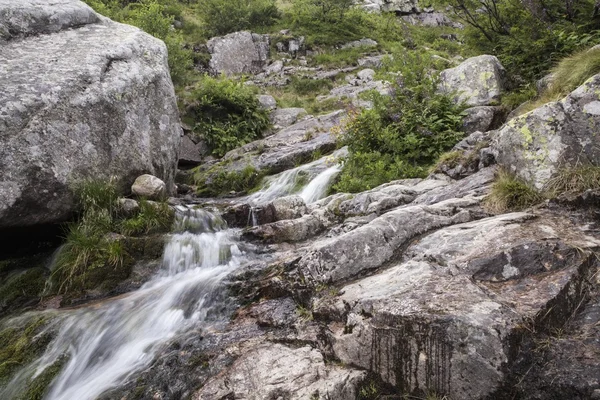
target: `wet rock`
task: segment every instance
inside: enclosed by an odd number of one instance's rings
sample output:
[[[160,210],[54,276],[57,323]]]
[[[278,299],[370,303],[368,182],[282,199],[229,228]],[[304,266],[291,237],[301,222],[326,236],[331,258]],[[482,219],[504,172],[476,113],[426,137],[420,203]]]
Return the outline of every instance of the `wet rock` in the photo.
[[[277,108],[277,104],[275,99],[273,96],[267,95],[258,95],[257,97],[260,105],[263,109],[271,111],[271,110],[275,110]]]
[[[596,75],[559,102],[548,103],[528,113],[511,120],[495,133],[492,145],[497,162],[540,190],[562,167],[575,166],[583,162],[596,164],[600,157],[600,149],[597,132],[600,128],[600,95],[598,89],[600,85],[600,75]]]
[[[450,94],[457,93],[454,98],[457,103],[463,102],[470,106],[485,106],[499,101],[501,95],[505,89],[505,79],[506,72],[496,57],[488,55],[474,57],[466,60],[456,67],[442,71],[440,74],[440,82],[439,91]]]
[[[478,131],[484,132],[498,128],[501,126],[503,117],[506,115],[503,108],[498,106],[480,106],[468,108],[462,112],[466,114],[463,120],[463,131],[469,134]]]
[[[152,175],[146,174],[138,177],[135,181],[131,188],[132,193],[136,196],[150,200],[163,200],[166,194],[166,186],[164,182],[158,178]]]
[[[506,377],[506,366],[513,362],[517,344],[512,338],[526,323],[532,330],[542,330],[563,324],[586,296],[587,280],[591,272],[589,250],[597,245],[595,240],[585,235],[564,218],[551,216],[538,218],[524,213],[515,213],[443,228],[408,247],[401,261],[383,271],[343,287],[331,310],[346,322],[331,324],[334,353],[342,362],[372,370],[403,393],[432,392],[454,398],[485,399],[500,388]]]
[[[275,110],[270,114],[270,118],[273,124],[273,129],[277,130],[285,128],[294,124],[298,121],[300,117],[307,115],[306,109],[300,108],[284,108]]]
[[[167,63],[167,52],[164,43],[131,26],[115,23],[96,14],[87,6],[77,0],[0,1],[0,25],[9,28],[10,41],[2,44],[0,79],[3,83],[0,99],[0,152],[0,228],[29,226],[61,222],[70,217],[75,209],[70,182],[88,178],[105,179],[114,176],[121,194],[125,194],[136,177],[144,173],[151,173],[164,180],[170,193],[175,173],[181,130],[176,101]]]
[[[261,35],[247,31],[235,32],[222,37],[217,37],[210,39],[206,44],[211,55],[211,59],[209,65],[211,70],[215,73],[224,73],[228,75],[237,74],[255,74],[260,73],[268,62],[269,54],[269,45],[270,41],[268,35]]]
[[[356,398],[358,385],[364,378],[365,372],[345,368],[331,364],[326,364],[322,354],[317,350],[307,346],[294,349],[280,344],[265,343],[256,347],[242,356],[223,374],[210,381],[191,398],[195,400],[207,400],[229,398],[294,399],[313,399],[343,400]]]
[[[300,242],[317,235],[325,230],[326,226],[322,220],[313,214],[308,214],[296,219],[283,220],[265,224],[245,230],[243,234],[243,238],[253,241],[260,241],[266,243]]]

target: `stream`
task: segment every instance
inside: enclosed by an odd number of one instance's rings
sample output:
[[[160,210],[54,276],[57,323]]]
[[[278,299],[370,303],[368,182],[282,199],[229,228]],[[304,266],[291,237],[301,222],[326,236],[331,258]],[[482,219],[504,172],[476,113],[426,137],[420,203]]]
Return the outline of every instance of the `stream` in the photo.
[[[0,393],[0,399],[17,398],[33,374],[34,378],[66,356],[68,360],[52,383],[45,400],[93,400],[108,390],[121,386],[130,380],[133,376],[151,365],[155,358],[171,339],[192,329],[219,328],[228,322],[230,307],[222,303],[234,301],[223,295],[222,282],[233,272],[246,262],[259,256],[252,254],[251,248],[240,241],[241,229],[229,229],[217,211],[179,206],[177,210],[174,231],[165,247],[161,269],[139,289],[129,294],[77,309],[60,311],[58,333],[41,358],[21,370]],[[324,160],[319,160],[269,178],[262,189],[248,198],[252,205],[258,205],[292,193],[298,194],[309,204],[325,196],[328,186],[341,168],[337,165],[328,165]],[[298,175],[308,175],[304,185],[298,185]]]

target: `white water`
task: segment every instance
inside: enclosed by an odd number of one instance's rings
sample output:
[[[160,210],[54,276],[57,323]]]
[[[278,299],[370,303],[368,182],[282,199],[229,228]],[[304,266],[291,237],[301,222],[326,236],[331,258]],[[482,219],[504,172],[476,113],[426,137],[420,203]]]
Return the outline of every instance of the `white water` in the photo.
[[[162,269],[143,287],[125,297],[115,299],[74,311],[64,320],[57,336],[44,355],[37,363],[35,377],[65,354],[70,358],[54,382],[46,400],[92,400],[107,390],[124,383],[136,372],[150,365],[158,351],[177,333],[206,324],[211,320],[211,310],[220,282],[239,266],[244,257],[237,244],[238,232],[233,230],[218,230],[225,225],[215,215],[201,210],[185,210],[179,214],[179,226],[194,227],[194,232],[184,232],[173,235],[164,252]]]
[[[68,360],[50,387],[46,400],[94,400],[103,393],[126,383],[132,376],[150,366],[157,355],[176,334],[224,322],[226,317],[215,309],[222,309],[222,301],[218,296],[221,283],[251,255],[241,251],[238,242],[239,230],[227,229],[221,218],[207,211],[178,207],[175,231],[165,249],[161,268],[150,281],[132,293],[79,309],[62,311],[56,322],[60,327],[57,335],[42,357],[18,373],[4,390],[0,389],[0,399],[9,399],[21,392],[32,373],[34,378],[66,355]],[[325,158],[280,174],[270,179],[265,189],[249,198],[256,205],[296,192],[309,204],[324,196],[328,186],[340,169],[337,164],[332,166],[331,158]],[[300,191],[296,179],[303,173],[307,174],[311,181]]]
[[[248,197],[249,203],[257,206],[262,205],[283,196],[298,194],[309,204],[318,200],[325,196],[328,188],[335,176],[340,172],[341,168],[337,162],[338,153],[343,155],[344,151],[339,151],[331,156],[324,157],[312,162],[290,170],[285,171],[272,177],[268,178],[262,190]],[[306,185],[297,185],[301,179],[309,183]]]

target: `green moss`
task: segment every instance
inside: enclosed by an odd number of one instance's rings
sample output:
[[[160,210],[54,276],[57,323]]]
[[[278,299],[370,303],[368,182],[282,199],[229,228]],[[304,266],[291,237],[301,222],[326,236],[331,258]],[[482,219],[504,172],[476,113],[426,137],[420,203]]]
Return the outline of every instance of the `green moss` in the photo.
[[[0,385],[6,384],[14,372],[28,364],[36,358],[40,356],[52,339],[54,334],[50,331],[45,329],[50,321],[48,315],[36,314],[29,317],[24,317],[18,320],[11,321],[11,326],[1,328],[0,333]]]
[[[258,187],[262,179],[265,175],[265,172],[257,170],[254,166],[249,165],[241,170],[228,171],[222,170],[216,172],[212,170],[196,173],[195,177],[196,183],[199,186],[197,194],[201,196],[211,197],[225,195],[232,192],[237,193],[247,193],[254,188]]]
[[[45,268],[35,267],[18,273],[13,274],[0,285],[0,312],[6,309],[15,308],[20,302],[35,299],[40,297],[44,289],[48,272]]]
[[[135,216],[124,220],[120,222],[120,232],[125,235],[130,236],[135,236],[143,234],[149,234],[169,232],[174,220],[175,213],[165,202],[150,202],[142,199],[139,203],[140,208]]]
[[[60,372],[67,360],[67,358],[63,357],[43,370],[39,375],[31,380],[27,385],[27,389],[24,393],[17,397],[17,400],[43,400],[48,388],[54,379]]]

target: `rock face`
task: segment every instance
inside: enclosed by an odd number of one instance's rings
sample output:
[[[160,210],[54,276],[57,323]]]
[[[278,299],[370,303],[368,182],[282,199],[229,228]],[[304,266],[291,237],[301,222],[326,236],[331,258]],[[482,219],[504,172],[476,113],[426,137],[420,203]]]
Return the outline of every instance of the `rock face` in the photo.
[[[357,398],[357,384],[364,379],[365,373],[357,370],[348,370],[341,367],[326,364],[322,354],[317,350],[307,346],[294,349],[278,344],[268,344],[258,347],[239,358],[226,374],[208,382],[192,399],[199,400],[218,400],[227,398],[242,399],[274,399],[283,398],[291,400],[317,399],[321,400],[343,400]]]
[[[133,27],[113,22],[97,15],[87,5],[75,0],[30,0],[17,2],[0,0],[0,26],[5,40],[0,55],[0,79],[3,83],[0,102],[0,228],[52,223],[66,219],[74,209],[70,185],[82,178],[107,178],[114,175],[122,190],[126,191],[138,175],[148,173],[158,176],[171,188],[173,183],[181,131],[175,96],[167,65],[167,51],[163,43]]]
[[[248,31],[235,32],[222,37],[217,37],[213,38],[206,43],[211,56],[209,67],[215,73],[224,73],[228,75],[237,74],[256,74],[262,71],[268,61],[270,40],[268,35],[263,35],[252,33]]]
[[[440,91],[448,93],[456,93],[455,102],[464,102],[470,106],[482,106],[489,105],[500,100],[500,97],[505,88],[505,70],[495,56],[485,55],[474,57],[466,60],[456,67],[442,71],[440,75]]]
[[[549,103],[528,113],[511,120],[494,135],[493,147],[498,163],[506,167],[539,189],[543,188],[549,179],[553,177],[560,168],[582,164],[598,164],[600,153],[598,134],[600,127],[600,96],[598,92],[600,85],[600,75],[595,75],[561,101]]]
[[[502,107],[496,106],[479,106],[469,108],[464,111],[465,116],[463,120],[463,131],[469,134],[478,131],[485,132],[489,130],[497,128],[501,125],[503,117],[506,115]]]
[[[459,399],[485,399],[500,387],[516,347],[510,339],[522,329],[523,324],[530,323],[530,329],[541,330],[562,325],[585,297],[586,281],[593,272],[590,250],[599,243],[584,235],[564,219],[551,217],[541,219],[523,212],[495,217],[442,229],[407,248],[402,261],[377,274],[343,287],[332,308],[343,314],[344,326],[333,325],[333,351],[343,363],[377,371],[383,380],[392,384],[402,392],[433,391]]]

